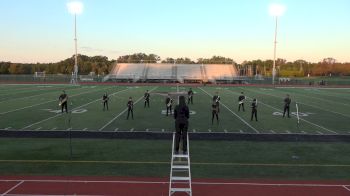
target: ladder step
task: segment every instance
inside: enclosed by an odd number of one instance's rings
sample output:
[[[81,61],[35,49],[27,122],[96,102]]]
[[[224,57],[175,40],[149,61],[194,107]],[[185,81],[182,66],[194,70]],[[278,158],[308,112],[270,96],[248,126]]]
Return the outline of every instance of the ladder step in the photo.
[[[189,181],[190,179],[190,177],[175,177],[173,176],[172,175],[171,180],[178,181]]]
[[[189,166],[187,165],[173,165],[172,168],[175,169],[189,169]]]
[[[191,189],[189,188],[171,188],[171,192],[191,192]]]
[[[173,157],[174,158],[189,158],[189,157],[188,153],[187,155],[183,155],[177,154],[179,155],[174,154]]]

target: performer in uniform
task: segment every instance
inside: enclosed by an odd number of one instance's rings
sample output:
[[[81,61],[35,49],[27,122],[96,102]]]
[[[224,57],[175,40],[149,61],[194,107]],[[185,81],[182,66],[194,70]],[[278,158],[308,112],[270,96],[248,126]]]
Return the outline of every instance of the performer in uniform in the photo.
[[[189,103],[193,104],[193,94],[194,94],[192,90],[192,88],[190,88],[188,92],[188,104],[191,104]]]
[[[133,120],[133,107],[134,103],[133,102],[132,97],[129,97],[129,99],[127,103],[128,111],[127,118],[126,118],[128,121],[129,115],[131,112],[131,116]]]
[[[168,98],[167,96],[165,103],[166,103],[166,116],[168,116],[168,115],[169,110],[171,115],[172,113],[172,109],[173,99],[171,99],[170,94],[168,94]]]
[[[285,99],[284,100],[284,108],[283,117],[285,117],[285,114],[287,110],[287,115],[289,119],[290,117],[290,106],[291,100],[289,96],[289,94],[287,94]]]
[[[175,137],[175,153],[178,154],[179,150],[180,137],[182,139],[183,148],[182,146],[183,154],[187,154],[187,134],[189,122],[188,123],[189,115],[189,109],[187,105],[186,106],[185,98],[184,96],[180,96],[179,99],[179,104],[175,107],[174,112],[175,126],[176,132]]]
[[[105,111],[105,107],[106,108],[108,112],[108,104],[109,98],[107,93],[105,93],[102,98],[103,107],[103,111]]]
[[[220,102],[220,97],[218,93],[219,92],[216,92],[212,99],[214,103],[215,102],[217,106],[218,114],[220,111],[220,106],[219,108]]]
[[[239,103],[238,101],[239,105],[238,110],[239,112],[241,107],[242,107],[243,113],[245,111],[244,106],[245,97],[243,92],[241,92],[241,94],[238,99]]]
[[[148,108],[151,106],[149,106],[149,102],[150,94],[148,90],[147,90],[144,95],[144,106],[145,108],[147,104]]]
[[[68,106],[67,102],[68,104],[68,96],[63,89],[61,96],[60,94],[59,99],[59,106],[61,106],[61,110],[62,114],[63,112],[64,107],[67,114],[68,113],[67,104]]]
[[[218,106],[215,101],[212,103],[212,123],[213,125],[214,117],[216,117],[217,121],[217,125],[219,123],[219,119],[218,112],[219,114],[218,110]]]
[[[257,99],[254,98],[252,103],[251,106],[252,110],[251,115],[251,121],[253,121],[253,117],[255,116],[256,121],[258,121],[257,118]]]

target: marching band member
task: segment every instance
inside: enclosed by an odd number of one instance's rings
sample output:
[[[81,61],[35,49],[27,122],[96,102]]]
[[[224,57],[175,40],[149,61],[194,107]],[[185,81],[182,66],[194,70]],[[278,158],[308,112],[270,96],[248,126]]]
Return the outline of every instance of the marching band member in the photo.
[[[127,103],[128,111],[127,118],[126,118],[128,121],[129,115],[131,112],[131,116],[133,120],[133,107],[134,103],[133,102],[132,97],[129,97],[129,99]]]
[[[59,97],[59,106],[61,106],[61,110],[62,114],[63,112],[64,107],[67,114],[68,113],[67,104],[68,106],[67,102],[68,100],[68,96],[65,92],[65,90],[63,90],[61,95]]]
[[[238,101],[239,104],[238,111],[240,111],[240,109],[242,106],[243,112],[245,111],[244,106],[245,97],[243,92],[241,92],[241,94],[238,99],[239,103]]]
[[[167,96],[165,103],[166,103],[166,116],[168,116],[168,115],[169,110],[171,115],[172,113],[172,109],[173,99],[171,99],[170,94],[168,94],[168,98]]]
[[[144,109],[146,106],[147,105],[149,109],[149,102],[150,94],[148,90],[147,90],[144,95]]]
[[[106,108],[108,112],[108,104],[109,98],[107,93],[105,93],[102,98],[103,107],[103,111],[105,111],[105,107]]]

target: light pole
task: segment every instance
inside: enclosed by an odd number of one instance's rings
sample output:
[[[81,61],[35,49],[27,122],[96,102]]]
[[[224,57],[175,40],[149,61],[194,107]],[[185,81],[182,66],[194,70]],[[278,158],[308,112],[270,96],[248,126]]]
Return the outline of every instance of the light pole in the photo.
[[[275,81],[276,69],[276,54],[277,36],[278,18],[278,16],[281,16],[285,11],[285,6],[277,4],[271,4],[269,8],[269,14],[275,17],[275,26],[274,43],[274,57],[273,62],[272,79],[272,83],[274,86]]]
[[[75,84],[77,83],[78,75],[78,68],[77,51],[77,28],[76,21],[77,15],[82,13],[83,9],[83,5],[81,2],[77,1],[72,1],[68,3],[67,2],[67,6],[70,13],[74,15],[74,33],[75,51],[75,58],[74,71],[72,75],[72,78],[71,83]]]

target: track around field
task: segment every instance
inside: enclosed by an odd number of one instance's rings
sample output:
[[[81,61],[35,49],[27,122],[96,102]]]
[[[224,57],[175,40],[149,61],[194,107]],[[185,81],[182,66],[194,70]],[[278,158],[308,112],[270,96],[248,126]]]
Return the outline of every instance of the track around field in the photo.
[[[163,196],[168,195],[168,179],[162,178],[142,178],[120,177],[78,177],[30,176],[2,176],[0,179],[0,196],[11,195],[78,195],[108,195],[123,196],[127,195],[138,196]],[[261,180],[224,180],[202,179],[194,179],[192,183],[193,191],[193,195],[207,196],[216,195],[227,196],[231,195],[250,196],[278,196],[282,195],[287,196],[310,196],[314,195],[321,196],[346,196],[350,195],[350,182],[340,181],[335,182],[329,181],[283,181]],[[176,195],[185,195],[183,194],[173,194]]]

